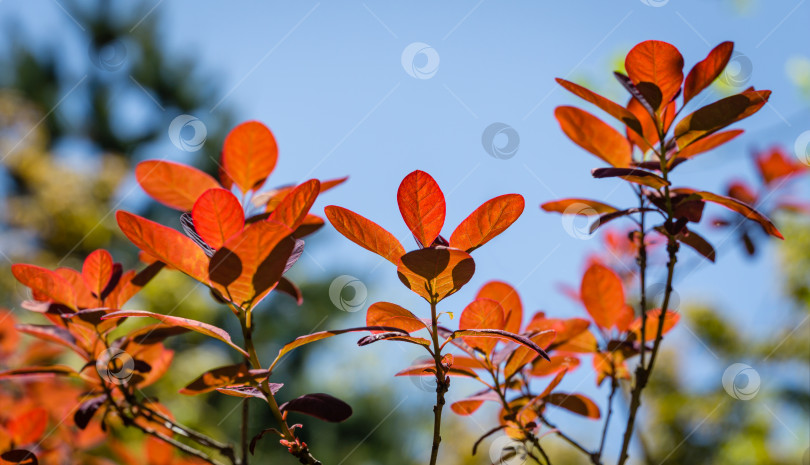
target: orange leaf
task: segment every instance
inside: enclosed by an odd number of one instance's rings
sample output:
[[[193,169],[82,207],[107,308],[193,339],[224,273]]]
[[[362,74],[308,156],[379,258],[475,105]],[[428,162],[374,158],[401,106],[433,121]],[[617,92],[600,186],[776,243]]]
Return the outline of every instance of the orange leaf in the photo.
[[[425,324],[412,313],[408,310],[395,304],[387,302],[378,302],[371,305],[367,311],[366,322],[367,326],[382,326],[399,328],[408,333],[418,331],[426,328]],[[371,331],[374,333],[380,333],[385,331]]]
[[[294,237],[298,239],[305,237],[315,232],[325,225],[324,220],[316,215],[311,214],[307,214],[304,218],[301,223],[296,229],[294,233]]]
[[[205,191],[212,188],[220,187],[218,182],[211,176],[195,168],[185,165],[166,161],[150,160],[139,163],[135,169],[135,175],[138,182],[147,194],[159,202],[171,208],[183,211],[191,211],[196,200]]]
[[[218,327],[202,322],[190,319],[139,310],[120,310],[108,314],[102,317],[102,319],[109,319],[129,317],[147,317],[155,319],[169,325],[182,327],[219,340],[225,343],[247,357],[249,355],[244,350],[232,341],[229,334],[224,330]]]
[[[572,82],[556,77],[556,81],[562,86],[579,97],[595,105],[607,113],[625,124],[630,129],[642,135],[642,126],[636,115],[620,105],[606,98]]]
[[[555,115],[562,129],[571,140],[584,149],[600,158],[612,166],[617,167],[628,167],[632,159],[632,152],[630,144],[624,136],[598,118],[583,110],[568,106],[560,106],[555,109]]]
[[[553,330],[557,333],[554,342],[551,346],[552,350],[568,352],[590,353],[595,351],[597,347],[597,342],[593,334],[588,329],[591,323],[587,319],[581,318],[570,318],[566,319],[554,318],[546,318],[542,313],[535,316],[526,328],[526,332]]]
[[[548,395],[544,400],[548,403],[563,408],[572,412],[586,417],[592,419],[599,419],[601,415],[598,406],[586,396],[579,394],[569,394],[557,392]]]
[[[320,182],[320,192],[322,193],[335,187],[343,183],[350,178],[346,175],[345,177],[333,179],[325,180]]]
[[[288,193],[273,211],[268,220],[275,221],[287,225],[290,229],[295,230],[303,223],[320,192],[320,182],[316,179],[312,179],[301,184]]]
[[[400,265],[400,258],[405,254],[405,250],[398,240],[390,233],[375,223],[345,208],[334,206],[326,206],[325,212],[328,219],[335,229],[347,238],[364,248],[377,254],[388,260],[396,265]]]
[[[518,346],[509,359],[504,369],[504,377],[508,380],[516,373],[523,369],[526,365],[539,358],[539,354],[531,348],[524,346]],[[548,330],[532,336],[529,339],[543,349],[546,350],[556,338],[556,332],[552,330]],[[544,362],[548,363],[548,361],[543,359]]]
[[[751,220],[758,222],[767,233],[778,238],[785,239],[772,222],[765,216],[750,206],[735,199],[703,191],[695,192],[703,199],[723,206],[742,215]]]
[[[544,203],[540,206],[544,211],[551,212],[555,212],[563,214],[568,214],[592,216],[619,211],[616,207],[594,200],[578,198],[568,198]]]
[[[785,153],[783,149],[777,146],[769,150],[758,155],[755,160],[757,166],[765,184],[770,185],[773,181],[803,173],[808,169],[807,165],[802,163]]]
[[[522,196],[518,194],[506,194],[491,199],[483,204],[461,222],[451,235],[450,246],[470,253],[500,234],[515,222],[521,215],[525,206],[525,202]]]
[[[472,278],[475,270],[475,263],[470,255],[458,249],[446,248],[426,248],[410,252],[402,256],[401,263],[398,267],[398,276],[404,285],[430,302],[436,303],[457,291]]]
[[[206,190],[193,205],[192,216],[195,230],[206,243],[215,250],[220,248],[230,238],[242,231],[245,223],[244,211],[239,201],[230,191],[220,188]]]
[[[495,392],[489,391],[488,392],[476,394],[451,404],[451,408],[456,415],[467,416],[472,414],[480,408],[485,401],[491,401],[498,402],[501,400]]]
[[[468,329],[504,329],[505,323],[505,315],[504,310],[498,302],[494,300],[486,298],[475,298],[462,312],[459,321],[459,329],[463,330]],[[468,345],[489,355],[495,347],[498,341],[493,338],[482,338],[473,337],[469,338],[462,338]]]
[[[698,140],[678,152],[676,157],[685,158],[690,158],[713,149],[735,138],[743,133],[745,131],[737,129],[739,130],[731,130],[717,133]]]
[[[99,249],[91,253],[84,261],[82,271],[82,276],[85,286],[99,299],[113,275],[113,259],[111,255],[107,250]]]
[[[637,45],[631,49],[626,58],[625,65],[628,75],[632,81],[646,97],[650,96],[651,89],[645,88],[649,83],[655,85],[660,93],[657,100],[648,98],[649,103],[657,110],[663,105],[667,105],[677,94],[683,81],[683,72],[684,60],[677,48],[670,44],[662,41],[648,40]]]
[[[661,314],[661,309],[647,310],[647,315],[645,331],[645,342],[656,340]],[[680,319],[680,314],[668,310],[664,319],[664,323],[662,335],[667,333],[677,324]],[[628,329],[636,335],[639,341],[641,338],[642,317],[637,317],[632,323]]]
[[[586,271],[583,277],[580,292],[583,303],[596,324],[605,329],[617,326],[625,317],[628,310],[626,303],[624,290],[621,278],[612,270],[601,264],[592,264]]]
[[[75,300],[76,302],[75,292],[69,282],[53,271],[37,266],[25,264],[16,264],[11,267],[12,273],[19,282],[28,287],[35,293],[36,300],[49,300],[63,304],[75,310],[76,309]]]
[[[297,348],[310,343],[333,337],[334,336],[351,332],[374,331],[397,331],[397,328],[391,328],[375,326],[376,327],[359,327],[337,330],[322,331],[298,337],[293,341],[283,346],[275,359],[271,364],[268,370],[271,371],[286,354]]]
[[[208,276],[214,288],[226,299],[243,308],[257,304],[278,282],[296,245],[295,241],[291,236],[292,231],[283,224],[262,221],[249,225],[239,234],[230,238],[211,258],[208,270]]]
[[[208,370],[179,391],[183,395],[196,395],[210,392],[222,387],[231,386],[248,383],[252,380],[260,382],[267,377],[268,373],[266,370],[251,370],[243,363],[240,364],[230,365]]]
[[[407,175],[400,184],[397,195],[397,200],[401,214],[406,224],[418,242],[424,247],[429,247],[440,233],[445,220],[446,206],[444,196],[440,188],[434,179],[425,172],[417,170]]]
[[[507,283],[500,281],[491,281],[483,285],[476,296],[476,299],[490,299],[498,302],[503,309],[505,316],[505,324],[503,329],[509,332],[515,333],[519,333],[522,325],[523,315],[523,308],[521,300],[517,290]]]
[[[14,442],[16,446],[22,446],[34,443],[40,439],[44,433],[48,422],[48,412],[43,408],[35,408],[13,418],[6,424],[6,428],[12,436]]]
[[[535,362],[530,373],[532,376],[541,377],[553,375],[565,371],[571,372],[580,365],[580,360],[576,357],[565,355],[552,355],[550,361],[539,359]]]
[[[275,167],[278,155],[278,148],[272,132],[263,124],[257,121],[248,121],[237,126],[229,133],[225,140],[222,155],[222,168],[224,172],[240,189],[244,193],[262,186]]]
[[[704,60],[696,64],[688,74],[684,83],[683,94],[683,101],[684,105],[695,96],[710,85],[723,71],[731,58],[734,46],[733,42],[726,41],[720,44],[713,49]]]
[[[201,248],[196,245],[190,238],[175,230],[125,211],[118,211],[116,216],[120,229],[137,247],[155,257],[159,260],[178,269],[182,272],[203,283],[208,283],[207,265],[209,260]]]
[[[699,109],[680,120],[676,126],[674,132],[678,147],[682,150],[689,145],[699,139],[747,117],[755,113],[765,105],[770,97],[771,91],[765,90],[761,91],[749,90],[736,95],[730,96],[710,104]]]

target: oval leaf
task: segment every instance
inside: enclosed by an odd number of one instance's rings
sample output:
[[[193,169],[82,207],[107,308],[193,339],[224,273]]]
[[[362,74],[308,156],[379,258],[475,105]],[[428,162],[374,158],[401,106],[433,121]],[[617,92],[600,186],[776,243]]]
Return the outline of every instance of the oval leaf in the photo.
[[[399,241],[390,233],[375,223],[345,208],[334,206],[326,206],[325,212],[328,219],[338,232],[358,245],[381,256],[394,264],[399,265],[401,256],[405,255],[405,250]]]
[[[353,413],[351,407],[344,402],[330,395],[322,393],[315,393],[302,396],[285,403],[279,406],[279,410],[283,412],[294,411],[318,418],[325,421],[332,422],[342,422],[349,418]]]
[[[367,310],[366,323],[369,326],[382,326],[399,328],[408,333],[415,332],[426,328],[425,324],[410,311],[402,307],[392,303],[386,302],[378,302],[371,305]],[[381,331],[371,331],[375,333]]]
[[[620,322],[628,319],[627,315],[628,309],[625,298],[624,288],[620,277],[612,269],[600,264],[593,264],[586,270],[581,284],[580,293],[582,301],[595,323],[604,329],[608,329],[621,324]],[[629,318],[632,319],[632,310]]]
[[[192,211],[192,216],[194,228],[204,242],[215,250],[220,248],[230,238],[241,232],[244,227],[245,221],[244,211],[238,199],[228,190],[217,188],[205,191],[194,204]]]
[[[525,206],[525,202],[522,196],[517,194],[505,194],[487,201],[461,222],[451,235],[450,246],[470,253],[500,234],[515,222],[521,215]]]
[[[703,90],[709,86],[723,71],[727,65],[731,57],[734,45],[733,42],[726,41],[720,44],[713,49],[704,60],[696,64],[688,74],[684,83],[683,92],[683,99],[684,105]]]
[[[504,328],[507,332],[519,333],[523,319],[523,306],[519,295],[516,289],[507,283],[500,281],[489,281],[481,287],[475,299],[484,298],[493,300],[499,303],[503,310],[506,318]]]
[[[11,268],[12,273],[18,281],[33,291],[36,300],[49,300],[66,305],[72,309],[77,309],[75,304],[76,298],[73,288],[68,281],[53,271],[33,265],[23,264],[14,264]]]
[[[598,407],[593,401],[581,394],[569,394],[556,392],[545,397],[545,401],[550,404],[563,408],[572,412],[586,417],[592,419],[599,419],[601,415]]]
[[[317,198],[321,190],[320,182],[315,178],[301,184],[290,191],[273,211],[268,219],[271,221],[276,221],[285,225],[292,230],[296,229],[303,223],[307,216],[309,211]]]
[[[625,66],[628,75],[634,84],[646,95],[644,89],[645,83],[655,85],[662,95],[656,105],[652,102],[654,109],[658,110],[662,104],[666,105],[678,94],[683,80],[683,72],[684,60],[677,48],[666,42],[653,40],[649,40],[641,43],[632,48],[626,57]]]
[[[615,167],[628,167],[632,160],[632,149],[627,139],[614,129],[595,116],[583,110],[568,106],[560,106],[555,109],[555,116],[566,135],[579,146]]]
[[[627,109],[616,103],[606,98],[572,82],[556,77],[556,81],[567,90],[589,102],[594,104],[598,107],[623,123],[630,129],[642,135],[642,129],[641,124],[637,117]]]
[[[423,247],[429,247],[441,232],[445,220],[446,210],[445,198],[440,188],[434,179],[426,172],[417,170],[407,175],[400,184],[397,195],[398,204],[402,217],[419,244]]]
[[[459,319],[459,329],[465,330],[468,329],[504,329],[506,317],[503,308],[497,301],[486,298],[477,298],[464,308]],[[498,340],[487,338],[463,338],[464,342],[470,346],[481,351],[489,356],[497,344]]]
[[[218,182],[211,176],[193,167],[173,162],[154,160],[140,162],[135,169],[135,176],[138,182],[145,192],[157,201],[169,207],[182,211],[191,211],[196,200],[208,189],[220,187]]]
[[[113,275],[114,267],[114,263],[111,255],[107,250],[99,249],[93,252],[85,259],[82,269],[82,278],[86,286],[97,298],[101,298],[109,282]]]
[[[244,193],[262,186],[275,167],[278,155],[278,149],[275,138],[269,128],[257,121],[249,121],[236,126],[226,137],[222,153],[222,172]]]

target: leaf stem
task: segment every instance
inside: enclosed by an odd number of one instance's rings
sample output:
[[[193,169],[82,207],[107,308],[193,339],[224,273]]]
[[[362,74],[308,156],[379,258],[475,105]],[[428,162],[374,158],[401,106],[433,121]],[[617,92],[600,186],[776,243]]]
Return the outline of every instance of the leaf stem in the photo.
[[[436,390],[436,403],[433,409],[434,413],[434,426],[433,439],[431,453],[430,465],[436,465],[441,441],[441,429],[442,411],[445,404],[445,394],[449,389],[449,378],[445,376],[444,370],[442,362],[441,346],[439,342],[437,309],[435,301],[431,301],[431,307],[432,329],[431,333],[434,350],[434,357],[437,383]]]

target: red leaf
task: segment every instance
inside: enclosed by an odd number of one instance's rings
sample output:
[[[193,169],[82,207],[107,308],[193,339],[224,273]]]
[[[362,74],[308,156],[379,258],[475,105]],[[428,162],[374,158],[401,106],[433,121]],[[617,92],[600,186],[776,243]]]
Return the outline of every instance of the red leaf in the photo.
[[[291,235],[292,231],[283,224],[261,221],[248,226],[239,234],[230,238],[211,258],[208,270],[208,277],[214,288],[226,299],[243,308],[252,307],[264,298],[267,294],[279,281],[294,250],[296,244]]]
[[[572,82],[560,78],[556,78],[557,82],[566,89],[589,102],[594,104],[598,107],[623,123],[630,129],[639,134],[643,133],[640,121],[632,112],[618,104],[608,99]]]
[[[643,82],[653,84],[657,87],[661,94],[659,103],[650,102],[657,111],[662,105],[666,105],[677,95],[683,81],[683,72],[684,60],[677,48],[670,44],[662,41],[649,40],[641,43],[632,48],[626,57],[625,65],[628,75],[636,86],[646,95]]]
[[[515,222],[521,215],[525,206],[525,202],[522,196],[518,194],[506,194],[494,198],[486,202],[479,207],[459,224],[452,234],[450,240],[450,246],[470,253],[500,234]]]
[[[565,355],[552,355],[550,361],[547,361],[539,359],[535,362],[530,373],[532,376],[541,377],[553,375],[565,371],[571,372],[574,369],[580,365],[580,360],[576,357]]]
[[[765,185],[770,185],[776,180],[786,178],[806,172],[809,167],[788,155],[778,146],[767,151],[760,153],[755,160],[761,176]]]
[[[612,166],[617,167],[629,167],[632,160],[632,152],[630,144],[624,136],[598,118],[583,110],[568,106],[560,106],[555,109],[555,115],[562,129],[571,140],[584,149],[600,158]]]
[[[219,249],[230,238],[241,232],[244,227],[245,221],[244,211],[240,202],[230,191],[219,188],[206,190],[193,205],[192,215],[194,228],[201,238],[213,249]]]
[[[713,49],[704,60],[696,64],[688,74],[684,83],[683,94],[683,101],[684,105],[695,96],[710,85],[723,71],[730,60],[733,51],[734,43],[726,41],[720,44]]]
[[[76,306],[75,303],[76,299],[74,291],[69,282],[53,271],[37,266],[25,264],[16,264],[11,267],[12,274],[19,282],[28,287],[36,294],[36,300],[49,300],[63,304],[75,310]]]
[[[544,211],[565,214],[592,216],[619,211],[616,207],[594,200],[578,198],[568,198],[544,203],[540,206]]]
[[[275,139],[269,128],[257,121],[248,121],[237,126],[229,133],[225,140],[222,155],[222,170],[240,189],[244,193],[254,189],[259,189],[274,169],[277,161],[278,149]]]
[[[504,329],[505,323],[505,317],[504,310],[498,302],[494,300],[486,298],[475,298],[462,312],[459,321],[459,329],[463,330],[468,329]],[[470,346],[480,350],[489,356],[497,344],[497,340],[490,338],[461,338]]]
[[[251,370],[244,363],[231,365],[216,368],[207,371],[179,391],[182,395],[196,395],[206,393],[224,387],[250,383],[251,381],[260,382],[267,378],[268,374],[267,370]]]
[[[175,230],[125,211],[118,211],[116,216],[120,229],[137,247],[165,263],[176,268],[186,274],[203,283],[208,283],[208,258],[200,247],[195,244],[190,238]]]
[[[624,288],[620,277],[612,270],[601,264],[593,264],[586,271],[583,277],[580,292],[583,303],[596,324],[606,330],[620,325],[622,321],[626,320],[628,309],[625,299]],[[632,319],[632,312],[629,318]]]
[[[398,204],[402,216],[406,224],[418,242],[424,247],[429,247],[440,233],[445,220],[446,208],[444,196],[440,188],[434,179],[425,172],[417,170],[407,175],[400,184],[397,195]]]
[[[690,158],[713,149],[735,138],[743,133],[745,131],[737,129],[739,130],[731,130],[717,133],[698,140],[678,152],[676,157],[685,158]],[[676,159],[674,156],[672,160]]]
[[[136,167],[135,175],[138,182],[147,194],[159,202],[169,207],[182,211],[191,211],[195,202],[202,193],[209,189],[220,187],[218,182],[211,176],[195,168],[185,165],[166,161],[150,160],[139,163]]]
[[[273,211],[267,220],[276,221],[286,225],[292,230],[297,229],[304,221],[308,213],[320,192],[320,182],[315,178],[301,184],[290,191]]]
[[[487,391],[486,393],[474,395],[453,403],[451,407],[454,413],[463,416],[467,416],[472,414],[480,408],[485,401],[490,401],[499,402],[500,398],[495,392]]]
[[[367,310],[366,323],[369,326],[381,326],[398,328],[408,333],[415,332],[426,328],[425,324],[408,310],[392,303],[386,302],[378,302],[371,305]],[[380,333],[384,331],[371,331],[374,333]]]
[[[82,271],[82,277],[86,286],[96,297],[101,298],[102,294],[110,280],[113,274],[113,260],[111,255],[107,250],[100,249],[91,253],[84,261]]]
[[[523,315],[523,308],[521,300],[517,290],[507,283],[499,281],[491,281],[483,285],[476,296],[476,299],[490,299],[496,301],[503,309],[505,316],[505,324],[503,328],[508,332],[519,333],[522,325]]]
[[[6,424],[6,428],[11,435],[16,446],[23,446],[37,442],[41,438],[45,431],[48,420],[48,412],[43,408],[35,408],[13,418]]]
[[[397,269],[400,280],[404,285],[430,302],[435,303],[456,292],[473,277],[475,266],[472,256],[460,250],[451,248],[426,248],[410,252],[402,256],[400,264]]]
[[[377,254],[388,260],[396,265],[400,265],[400,258],[405,254],[405,250],[398,240],[390,233],[375,223],[345,208],[334,206],[326,206],[325,212],[328,219],[335,229],[347,238],[364,248]]]
[[[198,321],[179,317],[138,310],[122,310],[106,314],[102,319],[109,319],[131,317],[149,317],[160,321],[165,324],[182,327],[219,340],[225,343],[247,357],[249,355],[244,350],[232,341],[229,334],[224,330],[218,327]]]
[[[719,100],[701,108],[680,120],[676,126],[674,132],[678,146],[681,150],[702,137],[713,133],[727,126],[754,114],[766,104],[772,92],[767,90],[759,91],[751,90]]]
[[[705,200],[718,204],[738,213],[751,220],[758,222],[767,233],[781,239],[785,239],[772,222],[765,216],[750,206],[732,198],[719,195],[708,192],[702,191],[695,193]]]
[[[556,392],[549,395],[544,399],[548,403],[563,408],[572,412],[586,417],[592,419],[599,419],[601,415],[598,407],[593,401],[581,394],[568,394]]]
[[[508,380],[516,373],[523,369],[526,365],[539,358],[539,354],[532,349],[526,346],[518,346],[509,359],[504,369],[504,377]],[[556,337],[556,332],[552,330],[547,330],[531,336],[530,340],[545,350],[549,347]]]
[[[661,309],[647,310],[647,315],[645,331],[645,342],[654,341],[657,336],[658,328],[661,316]],[[662,335],[668,333],[680,321],[680,314],[668,310],[665,317]],[[637,335],[638,340],[641,340],[641,334],[642,318],[638,316],[632,323],[628,329]]]

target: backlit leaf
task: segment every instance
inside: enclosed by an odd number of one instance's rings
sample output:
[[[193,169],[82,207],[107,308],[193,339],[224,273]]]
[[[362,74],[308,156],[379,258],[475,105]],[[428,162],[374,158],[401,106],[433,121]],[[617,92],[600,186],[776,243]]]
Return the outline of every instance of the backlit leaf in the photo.
[[[76,308],[75,303],[76,299],[74,291],[69,282],[53,271],[33,265],[23,264],[14,264],[11,268],[12,273],[19,282],[28,287],[35,293],[36,300],[49,300],[63,304],[75,310]]]
[[[244,350],[232,341],[229,334],[224,330],[215,326],[195,320],[145,311],[137,310],[122,310],[115,312],[104,315],[103,319],[107,319],[131,317],[147,317],[155,319],[169,325],[182,327],[219,340],[225,343],[247,357],[249,355]]]
[[[653,341],[656,339],[661,316],[661,309],[655,309],[647,311],[647,315],[645,331],[645,342]],[[664,319],[664,323],[662,335],[668,333],[677,324],[680,319],[680,314],[667,309],[666,315]],[[631,332],[635,333],[638,339],[641,339],[642,318],[638,316],[631,324],[629,328]]]
[[[592,419],[599,419],[601,415],[598,407],[591,399],[580,394],[570,394],[555,392],[545,397],[545,401],[550,404],[563,408],[572,412],[586,417]]]
[[[585,88],[567,80],[556,78],[557,82],[566,89],[587,101],[594,104],[598,107],[623,123],[632,130],[640,134],[642,133],[641,124],[636,116],[625,108],[620,105]]]
[[[453,332],[451,338],[462,337],[469,338],[473,337],[482,338],[494,338],[514,342],[526,346],[534,351],[547,360],[549,359],[548,354],[538,345],[526,336],[507,332],[502,330],[494,329],[470,329],[466,330],[460,330]]]
[[[275,139],[269,128],[257,121],[249,121],[236,126],[226,137],[222,153],[222,169],[227,176],[244,193],[254,189],[259,189],[274,169],[277,161],[278,149]]]
[[[280,279],[293,252],[296,244],[291,235],[291,230],[282,224],[263,221],[249,225],[239,234],[230,238],[211,258],[208,273],[211,283],[223,297],[241,307],[254,305],[264,298]]]
[[[684,83],[683,92],[683,99],[684,105],[703,90],[709,86],[723,71],[730,60],[733,50],[734,44],[727,41],[720,44],[713,49],[704,60],[696,64],[688,74]]]
[[[473,259],[467,253],[457,249],[447,248],[426,248],[410,252],[402,256],[401,263],[398,267],[398,276],[404,285],[430,302],[437,302],[454,293],[471,279],[475,271],[475,265]]]
[[[424,247],[429,247],[440,233],[444,223],[446,211],[446,206],[444,196],[440,188],[436,182],[428,173],[417,170],[407,175],[400,184],[397,195],[398,205],[402,216],[406,224],[418,242]]]
[[[498,302],[494,300],[486,298],[477,298],[466,306],[459,319],[459,329],[504,329],[506,316],[504,310]],[[497,339],[483,338],[463,338],[464,342],[470,346],[481,351],[486,354],[489,355],[498,343]]]
[[[698,140],[678,152],[676,157],[686,158],[690,158],[713,149],[735,138],[743,133],[745,131],[737,129],[738,130],[730,130],[716,133]]]
[[[507,283],[500,281],[490,281],[483,285],[476,295],[476,299],[484,298],[493,300],[499,303],[503,310],[505,315],[505,324],[503,328],[508,332],[519,333],[523,319],[523,306],[519,295],[516,289]]]
[[[630,144],[624,136],[598,118],[583,110],[568,106],[560,106],[555,109],[555,116],[564,132],[571,140],[584,149],[600,158],[612,166],[617,167],[628,167],[632,159],[632,152]]]
[[[48,411],[42,408],[34,408],[12,418],[5,425],[6,429],[11,435],[15,444],[19,446],[23,446],[37,442],[43,435],[47,426],[48,420]]]
[[[215,250],[220,248],[230,238],[242,231],[245,223],[244,211],[238,199],[228,190],[218,188],[205,191],[194,204],[192,211],[192,216],[194,228],[204,242]]]
[[[659,189],[670,184],[670,183],[659,176],[651,172],[639,169],[627,168],[598,168],[591,171],[594,178],[619,177],[629,182],[643,185],[657,189]]]
[[[218,182],[211,176],[195,168],[182,164],[165,161],[150,160],[139,163],[135,169],[135,175],[138,182],[147,194],[159,202],[169,207],[182,211],[191,211],[196,200],[208,189],[220,187]]]
[[[467,416],[472,414],[479,409],[484,402],[487,401],[500,402],[500,397],[494,391],[487,390],[487,391],[470,396],[460,401],[455,402],[450,406],[454,413],[463,416]]]
[[[208,370],[186,386],[180,390],[180,394],[191,395],[196,395],[212,391],[218,388],[240,384],[246,384],[252,381],[261,381],[268,376],[267,370],[250,370],[245,363],[230,365]]]
[[[695,192],[703,199],[723,206],[742,215],[747,218],[760,224],[767,233],[781,239],[785,239],[780,232],[768,218],[750,206],[735,199],[719,195],[704,191]]]
[[[565,214],[592,216],[619,211],[616,207],[597,201],[589,199],[575,198],[569,198],[546,202],[540,206],[544,211]]]
[[[399,328],[408,333],[418,331],[426,328],[425,324],[412,313],[408,310],[395,304],[387,302],[378,302],[371,305],[367,310],[366,323],[369,326],[382,326]],[[380,331],[371,331],[374,332],[382,332]]]
[[[519,346],[512,354],[507,363],[504,369],[504,373],[505,379],[510,379],[513,375],[521,370],[525,366],[540,356],[529,347],[523,346]],[[557,336],[555,330],[547,330],[530,336],[529,339],[537,345],[545,350],[547,350]],[[547,363],[549,360],[545,360]]]
[[[661,95],[658,105],[650,101],[656,111],[662,104],[666,105],[677,95],[683,81],[683,72],[684,60],[678,49],[669,43],[653,40],[649,40],[640,43],[631,49],[626,58],[625,65],[628,75],[636,86],[646,95],[644,86],[651,83],[657,87]]]
[[[399,265],[401,257],[405,254],[405,250],[399,241],[390,233],[375,223],[345,208],[334,206],[326,206],[325,212],[328,219],[337,231],[356,244],[381,256],[394,264]]]
[[[620,326],[620,322],[628,319],[627,314],[628,308],[626,303],[624,289],[621,278],[611,269],[601,264],[592,264],[586,271],[583,277],[580,292],[583,303],[596,324],[605,329]],[[629,317],[632,319],[632,309]]]
[[[765,105],[770,97],[771,91],[766,90],[760,91],[751,90],[727,97],[703,107],[690,114],[679,121],[674,131],[678,146],[682,150],[700,138],[713,133],[733,123],[743,119],[755,113]]]
[[[101,249],[93,251],[85,260],[82,269],[82,277],[86,286],[95,296],[100,298],[112,277],[114,264],[112,257],[108,251]]]
[[[320,192],[320,182],[316,179],[312,179],[297,186],[289,192],[273,211],[268,219],[274,221],[284,224],[292,230],[296,229],[303,223]]]
[[[523,197],[517,194],[506,194],[494,198],[485,202],[459,224],[450,237],[450,246],[470,253],[500,234],[515,222],[522,214],[525,204]]]
[[[208,258],[200,247],[195,244],[192,240],[176,230],[124,211],[118,211],[116,217],[121,230],[137,247],[163,262],[170,265],[197,280],[203,283],[207,283],[207,272]]]

